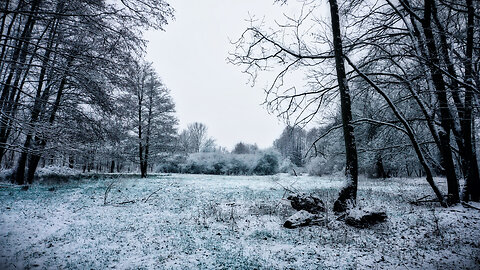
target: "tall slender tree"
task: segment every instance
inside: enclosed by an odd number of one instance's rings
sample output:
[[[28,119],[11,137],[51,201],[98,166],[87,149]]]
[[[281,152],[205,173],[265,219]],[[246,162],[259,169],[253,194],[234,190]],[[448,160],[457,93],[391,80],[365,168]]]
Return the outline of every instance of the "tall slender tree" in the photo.
[[[169,94],[168,90],[162,83],[153,69],[151,63],[134,62],[131,69],[125,85],[125,94],[121,99],[124,103],[123,108],[127,108],[130,112],[125,116],[130,116],[130,121],[131,125],[130,130],[135,133],[138,152],[138,160],[142,179],[147,177],[148,167],[152,158],[161,153],[166,152],[174,146],[174,139],[176,132],[175,126],[177,121],[173,114],[174,112],[174,104]]]

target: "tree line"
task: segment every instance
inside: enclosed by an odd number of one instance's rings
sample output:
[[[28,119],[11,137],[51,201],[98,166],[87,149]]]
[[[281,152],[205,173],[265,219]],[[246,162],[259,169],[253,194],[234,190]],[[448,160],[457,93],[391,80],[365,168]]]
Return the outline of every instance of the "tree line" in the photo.
[[[174,105],[167,89],[153,69],[143,58],[146,41],[141,37],[145,29],[161,29],[173,16],[173,10],[165,1],[143,0],[100,1],[64,0],[5,0],[0,3],[0,108],[0,161],[4,168],[12,168],[11,180],[19,184],[32,182],[39,163],[62,162],[71,167],[80,164],[86,170],[92,169],[97,152],[102,152],[106,155],[121,155],[123,159],[136,159],[140,161],[143,176],[150,157],[160,149],[168,148],[175,129]],[[111,170],[117,166],[112,160]]]
[[[401,170],[408,175],[415,173],[424,176],[442,205],[454,204],[462,200],[480,201],[480,181],[476,144],[479,86],[479,1],[413,0],[377,1],[329,0],[323,4],[305,0],[295,16],[286,16],[286,22],[270,28],[254,20],[237,41],[229,60],[254,78],[261,74],[274,74],[266,91],[266,107],[291,125],[274,144],[276,148],[296,166],[302,166],[316,158],[318,168],[327,167],[331,157],[343,157],[347,183],[335,204],[335,210],[342,211],[355,204],[358,176],[367,165],[374,167],[375,174],[384,177],[399,170],[399,155],[406,168]],[[141,176],[145,177],[154,164],[169,158],[175,153],[223,152],[207,134],[204,124],[193,123],[177,135],[174,104],[168,90],[152,67],[143,57],[146,41],[141,37],[144,29],[161,29],[173,16],[173,10],[165,1],[143,0],[100,1],[32,0],[8,0],[0,2],[0,108],[0,162],[3,168],[11,168],[11,179],[18,184],[32,183],[38,164],[60,164],[85,171],[93,170],[117,172],[133,169],[133,164],[139,164]],[[444,175],[447,181],[447,194],[443,194],[434,179],[434,175]],[[235,148],[236,154],[256,152],[256,146],[238,144]],[[299,128],[313,121],[323,121],[319,128],[307,132]],[[300,76],[304,79],[304,86],[289,83]],[[464,189],[460,188],[461,179],[465,180]],[[266,164],[273,164],[266,155]]]

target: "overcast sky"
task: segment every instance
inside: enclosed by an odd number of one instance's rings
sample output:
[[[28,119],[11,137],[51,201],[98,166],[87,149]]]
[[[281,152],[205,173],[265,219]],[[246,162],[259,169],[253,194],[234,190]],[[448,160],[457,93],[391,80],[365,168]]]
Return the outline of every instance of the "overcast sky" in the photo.
[[[180,130],[193,122],[202,122],[208,126],[209,135],[215,139],[218,145],[232,149],[236,142],[256,143],[262,148],[271,146],[274,139],[279,136],[285,125],[273,115],[268,114],[265,108],[260,105],[264,99],[263,88],[267,82],[259,83],[253,88],[247,85],[248,76],[242,73],[242,68],[227,63],[226,59],[233,48],[229,41],[238,38],[248,25],[247,19],[254,15],[261,18],[265,16],[266,21],[272,21],[290,8],[273,5],[273,0],[214,0],[190,1],[170,0],[169,2],[175,9],[175,20],[165,27],[165,31],[148,32],[145,37],[150,41],[147,51],[147,59],[153,62],[155,68],[167,86],[176,104],[177,116],[180,121]]]

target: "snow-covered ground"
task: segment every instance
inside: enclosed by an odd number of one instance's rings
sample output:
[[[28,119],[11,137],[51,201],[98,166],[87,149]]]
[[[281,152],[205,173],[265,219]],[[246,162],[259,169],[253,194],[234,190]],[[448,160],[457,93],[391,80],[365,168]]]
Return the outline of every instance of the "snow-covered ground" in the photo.
[[[336,220],[332,213],[326,213],[327,225],[292,229],[283,229],[282,224],[294,211],[286,200],[285,188],[302,192],[312,192],[323,198],[330,210],[343,178],[339,177],[246,176],[162,175],[146,179],[128,178],[97,180],[77,180],[64,183],[35,184],[26,191],[6,183],[0,184],[0,269],[233,269],[366,269],[480,269],[480,211],[459,206],[445,209],[432,204],[412,205],[408,203],[432,193],[424,179],[360,180],[359,207],[363,209],[380,209],[388,213],[388,221],[368,229],[356,229]],[[112,182],[111,189],[105,201],[105,191]]]

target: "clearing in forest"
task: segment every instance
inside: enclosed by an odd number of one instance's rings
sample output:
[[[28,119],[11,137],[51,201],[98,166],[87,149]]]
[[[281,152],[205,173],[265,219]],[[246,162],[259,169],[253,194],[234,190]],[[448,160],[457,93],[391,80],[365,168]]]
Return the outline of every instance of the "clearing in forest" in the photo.
[[[350,227],[329,212],[325,215],[326,225],[287,229],[282,226],[288,216],[294,212],[286,198],[286,188],[299,192],[315,193],[325,201],[329,211],[343,181],[341,176],[315,177],[304,176],[292,177],[287,175],[267,176],[158,175],[147,179],[127,178],[96,180],[78,180],[65,183],[37,183],[25,191],[4,182],[0,190],[0,269],[103,269],[108,268],[135,269],[141,268],[160,269],[312,269],[335,268],[414,269],[478,269],[480,262],[480,210],[461,206],[442,208],[432,203],[413,205],[409,203],[432,193],[424,179],[398,179],[384,180],[360,179],[358,208],[387,211],[388,221],[364,230]]]

